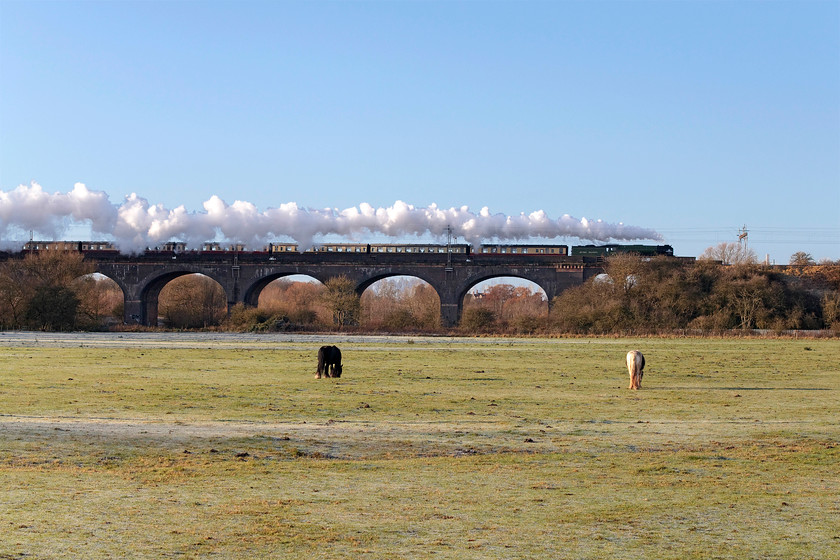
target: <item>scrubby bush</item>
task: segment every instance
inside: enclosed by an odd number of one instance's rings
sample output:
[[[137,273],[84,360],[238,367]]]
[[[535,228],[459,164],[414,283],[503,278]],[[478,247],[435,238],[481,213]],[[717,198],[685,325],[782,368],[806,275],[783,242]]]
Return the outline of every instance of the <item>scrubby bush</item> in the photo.
[[[545,331],[547,326],[547,317],[531,315],[519,315],[509,323],[514,334],[531,335]]]
[[[79,301],[74,292],[68,288],[61,286],[43,286],[36,289],[26,309],[25,320],[28,327],[36,330],[49,331],[55,330],[60,331],[72,330],[75,326]]]
[[[391,311],[385,316],[382,322],[382,327],[389,332],[402,332],[420,329],[420,322],[408,308],[399,308]]]
[[[484,307],[471,307],[463,310],[460,326],[461,330],[469,334],[487,333],[493,331],[496,324],[496,314],[491,310]]]
[[[833,316],[831,299],[822,299],[772,268],[755,265],[724,266],[710,261],[700,261],[688,264],[673,259],[657,258],[648,260],[623,254],[620,259],[609,259],[606,265],[607,278],[595,279],[564,292],[553,301],[552,327],[559,332],[589,334],[659,332],[694,329],[706,332],[718,332],[733,329],[782,331],[788,329],[816,329],[829,327]]]
[[[79,323],[81,285],[76,280],[93,272],[93,266],[85,261],[80,253],[61,251],[46,251],[35,254],[28,254],[20,259],[11,259],[0,263],[0,326],[15,329],[24,327],[42,330],[74,330]]]
[[[171,281],[162,289],[159,298],[159,313],[164,319],[166,325],[175,328],[201,328],[219,325],[225,318],[227,314],[227,302],[224,290],[219,284],[210,278],[199,274],[190,274]]]
[[[223,326],[227,329],[243,332],[247,332],[261,330],[259,326],[267,323],[272,316],[266,310],[254,307],[247,307],[242,303],[238,303],[231,308],[229,317],[224,322]]]

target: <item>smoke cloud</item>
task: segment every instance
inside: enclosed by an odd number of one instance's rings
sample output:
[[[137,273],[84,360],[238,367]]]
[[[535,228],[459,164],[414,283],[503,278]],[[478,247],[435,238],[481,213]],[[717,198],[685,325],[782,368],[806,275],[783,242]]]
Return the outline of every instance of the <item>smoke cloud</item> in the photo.
[[[398,200],[388,208],[376,208],[366,203],[345,210],[301,208],[293,201],[262,211],[249,202],[237,201],[229,205],[215,194],[203,204],[204,212],[189,212],[182,206],[170,210],[134,194],[127,196],[121,205],[113,204],[105,192],[90,190],[80,182],[68,193],[47,193],[36,183],[9,191],[0,190],[0,241],[8,243],[8,233],[15,230],[32,231],[42,239],[60,239],[70,225],[88,224],[97,239],[111,240],[123,252],[136,252],[173,240],[186,242],[190,247],[198,247],[204,242],[218,240],[231,243],[243,243],[250,248],[258,249],[270,242],[292,239],[303,247],[310,247],[316,238],[332,235],[361,241],[365,235],[382,235],[399,238],[430,235],[444,240],[450,227],[454,237],[475,245],[491,241],[519,241],[536,238],[574,237],[589,241],[662,240],[661,236],[653,229],[574,218],[568,214],[556,219],[549,218],[543,210],[511,216],[492,214],[486,206],[476,213],[466,207],[443,209],[434,204],[422,209]]]

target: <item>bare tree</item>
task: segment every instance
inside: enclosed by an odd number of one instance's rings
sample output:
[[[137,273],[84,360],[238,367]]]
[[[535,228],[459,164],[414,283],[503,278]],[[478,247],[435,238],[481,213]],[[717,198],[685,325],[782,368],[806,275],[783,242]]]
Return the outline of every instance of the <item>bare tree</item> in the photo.
[[[68,288],[77,278],[94,272],[94,265],[85,261],[82,254],[70,251],[44,251],[39,253],[27,255],[23,261],[27,273],[37,285]]]
[[[613,285],[619,289],[625,295],[636,285],[641,272],[643,268],[643,263],[641,255],[630,253],[617,253],[608,257],[606,264],[606,272],[613,281]]]
[[[739,243],[727,242],[722,242],[715,246],[709,247],[700,255],[699,259],[710,260],[716,260],[728,265],[753,264],[757,262],[757,257],[754,251],[746,246]]]
[[[830,292],[823,295],[821,303],[822,307],[823,319],[825,326],[833,329],[840,330],[840,293],[836,292]]]
[[[511,298],[505,302],[503,309],[503,315],[506,320],[515,320],[525,317],[545,317],[548,313],[548,304],[542,292],[540,291],[533,291],[530,287],[524,286],[519,286],[514,288]]]
[[[432,329],[436,328],[440,326],[440,300],[438,294],[432,286],[424,282],[419,281],[411,288],[407,303],[411,312],[417,319],[421,326]]]
[[[483,298],[480,300],[483,307],[490,309],[493,313],[493,316],[498,319],[503,317],[503,312],[505,305],[514,295],[514,286],[507,284],[497,284],[491,286],[485,290]]]
[[[328,324],[331,319],[331,311],[327,310],[323,304],[321,295],[325,287],[321,283],[306,281],[293,281],[282,279],[270,283],[261,293],[259,299],[259,307],[269,315],[274,315],[283,320],[287,320],[299,327],[305,325],[314,325],[318,323]]]
[[[360,312],[360,300],[355,291],[355,287],[352,281],[342,274],[341,276],[331,278],[324,283],[325,288],[321,296],[324,305],[332,312],[334,324],[340,326],[353,325],[358,324]]]
[[[789,264],[796,266],[809,266],[817,264],[812,255],[806,252],[802,251],[798,251],[793,254],[790,258]]]
[[[361,322],[363,326],[376,329],[385,329],[391,331],[401,331],[421,329],[434,329],[440,327],[440,302],[436,291],[427,283],[417,278],[402,277],[385,279],[376,283],[363,293],[361,299]]]
[[[122,316],[123,293],[119,286],[109,278],[91,274],[76,279],[73,283],[73,287],[79,298],[79,311],[80,326],[90,328],[98,328],[109,318],[120,321]]]
[[[13,259],[0,263],[0,323],[6,328],[21,328],[27,304],[34,293],[34,287],[27,275],[27,270],[22,260]]]
[[[734,305],[739,322],[739,328],[746,330],[747,329],[753,328],[758,310],[763,306],[762,294],[748,286],[741,286],[735,292],[733,300]]]
[[[46,251],[35,254],[28,254],[22,259],[13,259],[0,264],[0,311],[2,315],[0,322],[9,327],[16,328],[27,325],[33,328],[49,330],[74,328],[79,301],[77,289],[73,284],[77,278],[93,272],[93,265],[84,261],[82,254],[69,251]]]
[[[181,328],[198,328],[217,325],[225,318],[227,310],[227,304],[224,291],[218,283],[208,277],[198,274],[190,274],[171,281],[160,293],[160,311],[171,326]]]

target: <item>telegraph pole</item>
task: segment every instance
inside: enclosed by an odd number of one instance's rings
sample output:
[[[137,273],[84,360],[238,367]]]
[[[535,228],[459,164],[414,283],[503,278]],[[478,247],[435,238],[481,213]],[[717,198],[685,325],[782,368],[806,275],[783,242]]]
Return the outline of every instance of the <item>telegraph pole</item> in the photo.
[[[746,253],[748,246],[748,230],[745,224],[739,231],[738,239],[739,243],[743,243],[744,251]]]
[[[451,227],[447,224],[447,256],[446,271],[449,272],[453,271],[451,256],[452,252],[451,250],[452,236],[452,231]]]

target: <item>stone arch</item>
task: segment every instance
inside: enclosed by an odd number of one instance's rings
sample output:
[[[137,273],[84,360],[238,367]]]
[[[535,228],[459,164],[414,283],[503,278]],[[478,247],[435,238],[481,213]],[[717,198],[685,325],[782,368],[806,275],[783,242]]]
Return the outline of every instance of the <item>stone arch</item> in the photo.
[[[416,278],[430,285],[440,297],[440,289],[435,284],[435,280],[413,271],[409,272],[396,270],[389,270],[365,278],[357,283],[356,291],[359,296],[363,294],[365,290],[377,282],[390,278],[403,276]]]
[[[466,279],[461,285],[456,296],[457,300],[457,317],[456,324],[459,323],[463,312],[464,302],[469,291],[482,282],[499,278],[515,278],[526,281],[535,285],[541,289],[547,300],[550,308],[551,301],[555,294],[551,286],[544,282],[541,282],[539,277],[535,277],[534,275],[518,274],[508,270],[503,271],[498,271],[482,273],[473,275]]]
[[[381,328],[401,330],[412,329],[436,328],[440,325],[441,315],[441,295],[439,289],[429,280],[418,274],[407,274],[403,272],[390,272],[369,278],[359,284],[356,291],[360,298],[362,306],[362,314],[361,319],[363,325],[371,325],[375,328]],[[377,295],[370,291],[377,283],[399,278],[403,278],[419,282],[421,286],[430,288],[436,301],[432,301],[430,292],[419,292],[421,298],[376,300]],[[372,309],[366,305],[374,305],[380,314],[365,315]]]
[[[325,280],[307,272],[291,271],[286,271],[282,272],[276,272],[260,277],[250,284],[242,295],[242,302],[248,307],[257,307],[258,305],[260,296],[265,288],[274,281],[294,276],[306,276],[323,284]]]
[[[157,326],[159,296],[165,286],[177,278],[193,274],[198,274],[209,278],[217,283],[225,293],[228,304],[228,313],[231,305],[231,287],[225,278],[221,279],[211,272],[199,267],[174,267],[160,270],[146,278],[140,283],[137,296],[140,302],[140,312],[139,323],[148,326]]]
[[[77,294],[79,305],[79,310],[83,312],[80,318],[86,326],[82,328],[98,328],[106,325],[115,319],[113,312],[120,302],[124,305],[126,299],[127,289],[125,285],[109,275],[96,271],[77,277],[72,283],[81,289]]]
[[[124,298],[125,298],[131,293],[131,289],[129,285],[127,285],[119,275],[113,273],[113,271],[107,270],[103,271],[98,266],[94,273],[94,274],[98,274],[107,278],[115,283],[119,287],[123,294]]]
[[[518,333],[532,333],[544,327],[549,315],[550,307],[546,290],[532,280],[519,277],[504,275],[474,284],[464,297],[462,320],[470,313],[470,325],[477,328],[480,324],[488,326],[494,322]]]
[[[538,280],[531,277],[506,273],[500,273],[487,276],[470,279],[463,288],[459,295],[463,299],[470,290],[479,284],[491,280],[503,278],[515,278],[535,285],[540,288],[547,297],[549,292],[547,288],[541,284]]]

